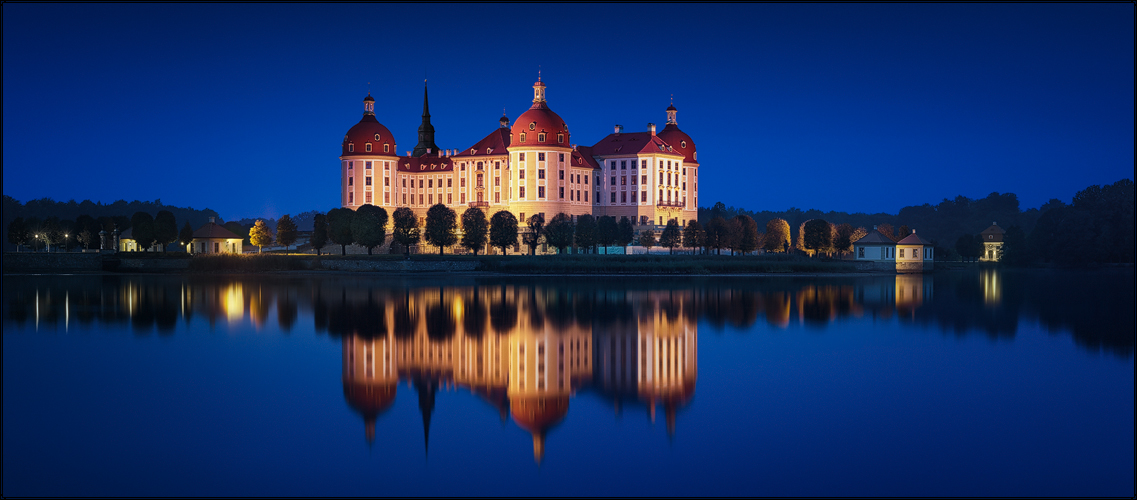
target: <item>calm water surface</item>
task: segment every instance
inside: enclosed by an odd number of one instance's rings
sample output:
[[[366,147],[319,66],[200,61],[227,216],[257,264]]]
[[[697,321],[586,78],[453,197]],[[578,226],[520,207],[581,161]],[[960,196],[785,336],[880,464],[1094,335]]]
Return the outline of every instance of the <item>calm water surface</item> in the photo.
[[[984,495],[1134,495],[1134,273],[1130,269],[1086,272],[974,270],[911,276],[818,278],[445,278],[379,279],[368,276],[177,277],[165,276],[3,276],[3,496],[346,495]]]

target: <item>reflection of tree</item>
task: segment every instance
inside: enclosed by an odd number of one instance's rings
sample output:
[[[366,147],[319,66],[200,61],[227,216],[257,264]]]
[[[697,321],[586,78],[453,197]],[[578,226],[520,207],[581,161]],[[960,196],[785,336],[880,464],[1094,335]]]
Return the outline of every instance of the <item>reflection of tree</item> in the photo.
[[[516,306],[514,301],[510,300],[513,297],[507,297],[506,285],[500,285],[498,289],[497,293],[492,296],[492,301],[490,307],[490,321],[494,331],[498,334],[504,334],[509,332],[517,323],[518,318]]]
[[[426,307],[426,326],[428,337],[433,340],[442,340],[447,338],[454,334],[456,325],[450,308],[445,301],[445,291],[439,287],[437,294],[437,298],[430,301]]]

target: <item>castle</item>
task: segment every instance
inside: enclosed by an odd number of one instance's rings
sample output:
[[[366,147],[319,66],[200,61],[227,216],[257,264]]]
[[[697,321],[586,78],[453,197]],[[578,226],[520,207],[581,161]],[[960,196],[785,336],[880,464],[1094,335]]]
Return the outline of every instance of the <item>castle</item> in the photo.
[[[659,229],[673,219],[682,225],[697,218],[698,164],[695,142],[677,126],[675,106],[667,107],[667,125],[658,133],[650,122],[645,132],[624,132],[621,126],[592,146],[572,145],[568,124],[547,105],[545,82],[534,82],[532,105],[511,124],[506,116],[501,117],[498,128],[465,150],[440,149],[435,143],[426,87],[417,146],[399,156],[393,134],[375,118],[373,97],[364,97],[364,115],[344,136],[341,155],[341,206],[354,210],[367,203],[392,211],[401,207],[410,207],[421,220],[432,205],[441,203],[456,211],[460,217],[467,208],[476,207],[486,212],[487,219],[503,209],[512,212],[523,226],[528,217],[540,214],[548,221],[559,212],[569,215],[575,220],[580,215],[628,217],[637,229]]]

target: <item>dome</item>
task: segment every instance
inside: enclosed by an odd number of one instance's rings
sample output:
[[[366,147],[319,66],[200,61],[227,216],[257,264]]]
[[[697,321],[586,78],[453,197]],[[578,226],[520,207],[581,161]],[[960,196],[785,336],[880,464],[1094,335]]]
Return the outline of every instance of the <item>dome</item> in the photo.
[[[516,119],[511,128],[511,146],[522,146],[545,145],[569,147],[570,143],[570,134],[567,126],[563,119],[549,108],[545,99],[545,84],[539,81],[534,84],[534,94],[533,105]],[[540,133],[546,133],[542,142]],[[522,142],[522,134],[526,135]]]
[[[684,155],[684,162],[697,164],[695,144],[690,136],[680,130],[675,123],[670,123],[656,135],[673,147],[675,151]]]
[[[377,121],[374,115],[374,99],[368,94],[364,99],[364,114],[360,121],[349,129],[343,140],[341,156],[370,156],[374,155],[391,156],[397,156],[394,139],[389,130]]]
[[[570,136],[567,126],[562,118],[542,103],[535,105],[518,117],[511,127],[512,140],[510,145],[517,146],[544,145],[556,145],[568,147],[570,143]],[[539,133],[546,133],[545,140],[541,143]],[[558,142],[558,134],[563,134],[563,140]],[[527,134],[525,140],[521,140],[521,133]]]

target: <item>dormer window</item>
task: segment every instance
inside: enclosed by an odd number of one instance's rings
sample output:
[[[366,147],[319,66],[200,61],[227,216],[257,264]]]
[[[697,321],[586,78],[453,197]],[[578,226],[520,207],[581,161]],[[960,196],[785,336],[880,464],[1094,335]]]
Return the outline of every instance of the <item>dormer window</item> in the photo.
[[[493,150],[493,148],[487,148],[487,154],[492,154]]]
[[[385,153],[389,153],[390,144],[384,144],[383,148],[383,152]]]
[[[354,152],[354,147],[353,143],[349,143],[348,146],[348,152]]]
[[[521,133],[520,136],[520,141],[521,143],[525,143],[526,141],[526,135],[525,133]]]
[[[562,133],[558,134],[558,143],[564,143],[564,135],[565,134]]]
[[[531,122],[528,127],[530,131],[531,130],[535,130],[536,123],[535,122]]]
[[[372,152],[372,144],[370,143],[366,143],[365,146],[365,151],[368,152]]]
[[[546,138],[546,134],[544,133],[539,133],[538,137],[538,141],[541,142],[545,142]]]
[[[694,152],[693,155],[693,160],[696,161],[697,161],[697,152]]]

